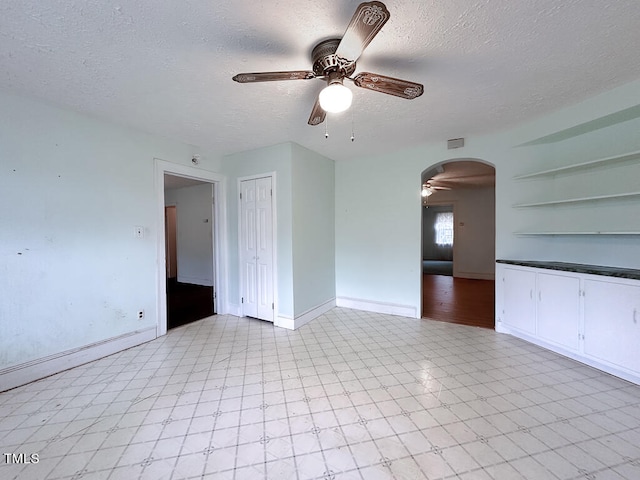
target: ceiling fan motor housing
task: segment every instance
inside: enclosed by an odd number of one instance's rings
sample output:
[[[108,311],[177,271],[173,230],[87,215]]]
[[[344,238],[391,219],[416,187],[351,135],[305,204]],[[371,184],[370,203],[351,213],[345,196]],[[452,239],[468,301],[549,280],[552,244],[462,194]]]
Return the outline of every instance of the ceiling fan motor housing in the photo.
[[[312,51],[313,70],[316,76],[323,77],[327,77],[329,80],[347,77],[354,73],[356,66],[356,62],[339,57],[335,53],[337,48],[340,43],[341,39],[337,38],[323,41],[316,45]]]

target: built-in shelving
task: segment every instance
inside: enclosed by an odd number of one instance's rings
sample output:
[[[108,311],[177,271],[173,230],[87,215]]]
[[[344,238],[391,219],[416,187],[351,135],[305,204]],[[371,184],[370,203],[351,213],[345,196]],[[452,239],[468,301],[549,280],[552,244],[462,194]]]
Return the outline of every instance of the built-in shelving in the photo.
[[[640,192],[629,192],[625,193],[602,195],[556,200],[519,204],[514,205],[515,208],[538,207],[550,206],[566,204],[586,202],[608,200],[630,198],[640,196]]]
[[[640,161],[640,151],[636,151],[627,154],[614,156],[596,160],[570,165],[522,175],[519,175],[512,178],[515,180],[519,180],[532,179],[553,176],[568,173],[574,173],[582,170],[586,170],[607,165],[612,165],[616,163],[620,163],[636,161]]]
[[[640,164],[640,150],[585,162],[514,176],[514,181],[525,180],[542,180],[546,179],[555,180],[555,177],[565,175],[569,176],[576,175],[596,169],[614,166],[635,167]],[[640,201],[640,191],[623,192],[619,191],[614,193],[580,196],[582,197],[548,199],[542,198],[538,201],[515,204],[513,208],[559,207],[564,206],[569,208],[575,205],[590,202],[600,202],[620,200],[626,200],[636,202]],[[627,225],[635,230],[631,231],[610,229],[606,230],[570,231],[526,231],[514,232],[516,236],[595,236],[601,235],[610,236],[627,236],[640,235],[640,231],[635,231],[636,226]],[[565,218],[568,230],[572,222],[570,218]],[[540,189],[541,193],[549,189]],[[597,224],[590,227],[598,228]],[[571,216],[571,211],[566,214]]]

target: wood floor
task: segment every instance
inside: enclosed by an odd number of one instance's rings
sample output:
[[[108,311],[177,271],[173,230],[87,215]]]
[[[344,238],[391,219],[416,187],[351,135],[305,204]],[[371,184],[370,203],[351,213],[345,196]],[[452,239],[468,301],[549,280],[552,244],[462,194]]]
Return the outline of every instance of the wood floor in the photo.
[[[174,328],[209,316],[214,315],[213,300],[213,287],[202,286],[177,282],[175,279],[168,279],[167,284],[167,329]]]
[[[481,280],[458,278],[440,275],[423,275],[423,308],[422,317],[428,319],[487,328],[495,329],[495,282],[491,280]]]

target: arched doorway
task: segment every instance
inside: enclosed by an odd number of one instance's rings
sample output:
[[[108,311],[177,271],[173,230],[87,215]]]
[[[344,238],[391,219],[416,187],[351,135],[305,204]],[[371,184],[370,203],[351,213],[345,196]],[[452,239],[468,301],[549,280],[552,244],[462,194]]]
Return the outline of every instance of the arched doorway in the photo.
[[[437,163],[424,170],[421,175],[422,195],[422,318],[490,328],[494,328],[495,324],[495,168],[486,161],[473,158],[456,158]]]

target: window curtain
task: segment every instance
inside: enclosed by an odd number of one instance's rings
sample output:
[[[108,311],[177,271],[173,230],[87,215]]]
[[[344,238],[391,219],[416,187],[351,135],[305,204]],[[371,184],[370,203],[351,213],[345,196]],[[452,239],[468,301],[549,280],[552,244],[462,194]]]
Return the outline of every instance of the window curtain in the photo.
[[[435,234],[435,243],[439,259],[452,259],[453,237],[453,212],[437,212],[434,224]]]

